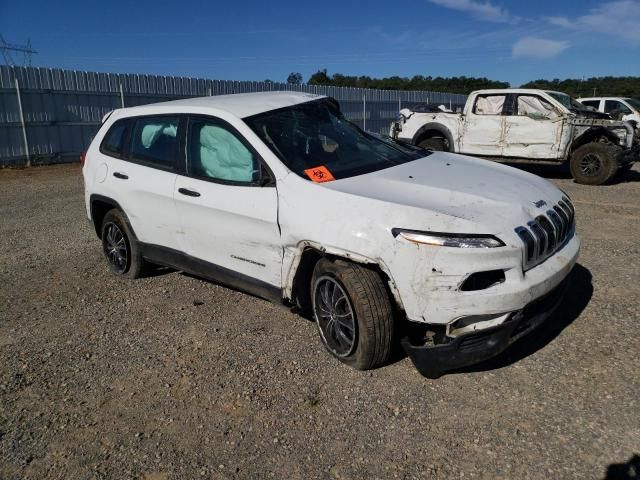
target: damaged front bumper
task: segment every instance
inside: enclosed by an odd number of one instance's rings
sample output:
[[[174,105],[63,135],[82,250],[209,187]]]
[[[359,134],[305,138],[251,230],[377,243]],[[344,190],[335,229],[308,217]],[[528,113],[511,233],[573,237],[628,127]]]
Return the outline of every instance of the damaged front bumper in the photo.
[[[616,157],[617,160],[620,166],[630,165],[631,163],[640,161],[640,143],[636,144],[636,145],[629,149],[622,150]]]
[[[520,310],[511,314],[507,320],[497,326],[447,339],[448,343],[432,344],[422,344],[408,336],[401,339],[401,344],[418,371],[427,378],[437,378],[446,372],[481,362],[499,354],[518,339],[532,331],[549,317],[561,302],[568,283],[566,279],[545,295],[533,301]]]

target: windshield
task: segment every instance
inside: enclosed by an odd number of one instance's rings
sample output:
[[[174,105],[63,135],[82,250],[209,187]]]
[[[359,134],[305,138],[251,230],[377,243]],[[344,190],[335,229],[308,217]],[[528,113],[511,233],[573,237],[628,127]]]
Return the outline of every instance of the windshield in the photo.
[[[633,98],[626,98],[625,101],[635,110],[639,112],[640,112],[640,100]]]
[[[563,93],[558,92],[554,92],[548,91],[548,94],[559,102],[565,107],[571,111],[589,111],[585,106],[568,95]]]
[[[287,167],[304,178],[318,182],[351,177],[391,167],[427,156],[431,153],[422,149],[408,148],[365,132],[344,118],[330,99],[323,99],[267,112],[244,119],[250,127]]]

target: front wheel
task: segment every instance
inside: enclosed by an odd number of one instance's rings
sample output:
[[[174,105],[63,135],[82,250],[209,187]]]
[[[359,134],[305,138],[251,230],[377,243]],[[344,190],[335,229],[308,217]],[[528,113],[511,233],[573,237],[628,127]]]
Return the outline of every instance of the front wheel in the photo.
[[[614,177],[618,170],[618,162],[615,156],[617,148],[613,146],[601,143],[590,143],[577,148],[570,159],[570,168],[573,178],[579,183],[589,185],[600,185],[609,181]]]
[[[392,349],[394,322],[391,304],[382,279],[377,272],[360,265],[340,260],[320,259],[315,267],[311,284],[312,292],[311,296],[314,315],[319,331],[322,343],[329,352],[341,361],[359,370],[366,370],[384,365],[388,360]]]

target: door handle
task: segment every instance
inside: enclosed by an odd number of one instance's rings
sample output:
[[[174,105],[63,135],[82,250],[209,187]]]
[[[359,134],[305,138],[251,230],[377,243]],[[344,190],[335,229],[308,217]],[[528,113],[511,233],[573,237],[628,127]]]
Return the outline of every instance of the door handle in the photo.
[[[114,171],[113,176],[119,179],[123,179],[124,180],[128,179],[128,175],[119,172],[115,172]]]
[[[200,195],[200,193],[196,191],[191,190],[184,188],[179,188],[178,191],[180,193],[187,196],[195,197],[199,197]]]

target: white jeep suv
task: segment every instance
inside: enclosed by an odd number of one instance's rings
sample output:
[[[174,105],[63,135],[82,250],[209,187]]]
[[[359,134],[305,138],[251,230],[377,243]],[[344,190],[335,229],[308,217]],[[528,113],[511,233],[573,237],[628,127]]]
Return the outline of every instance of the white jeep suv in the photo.
[[[574,209],[566,195],[544,179],[512,168],[463,156],[401,145],[365,132],[344,118],[335,99],[285,91],[188,99],[116,110],[107,116],[86,153],[83,169],[87,214],[101,240],[106,259],[115,275],[140,277],[146,262],[189,272],[314,315],[322,342],[332,355],[360,370],[384,365],[396,343],[401,343],[420,371],[430,377],[493,356],[544,320],[560,301],[567,276],[577,259],[580,242],[575,232]]]

